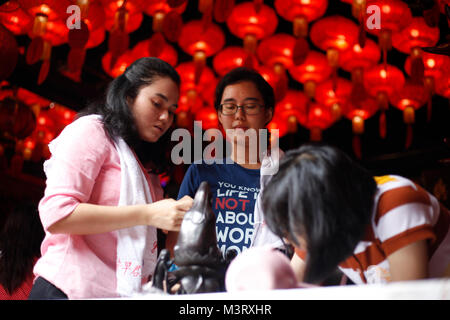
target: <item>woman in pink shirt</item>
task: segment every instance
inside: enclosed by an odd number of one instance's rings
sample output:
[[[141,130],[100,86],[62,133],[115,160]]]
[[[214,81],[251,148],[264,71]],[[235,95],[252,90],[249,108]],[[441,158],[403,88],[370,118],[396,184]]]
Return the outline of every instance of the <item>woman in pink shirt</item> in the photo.
[[[152,274],[156,260],[156,228],[178,232],[185,213],[192,206],[192,200],[189,196],[178,200],[164,199],[157,174],[168,162],[164,157],[170,136],[168,130],[172,124],[179,96],[180,77],[168,63],[156,58],[143,58],[131,64],[122,75],[113,80],[107,90],[106,101],[92,106],[75,121],[66,127],[50,145],[51,157],[44,165],[47,180],[45,193],[39,204],[39,212],[46,235],[41,247],[41,256],[34,268],[35,280],[29,299],[76,299],[129,296],[139,291],[141,284],[146,282]]]

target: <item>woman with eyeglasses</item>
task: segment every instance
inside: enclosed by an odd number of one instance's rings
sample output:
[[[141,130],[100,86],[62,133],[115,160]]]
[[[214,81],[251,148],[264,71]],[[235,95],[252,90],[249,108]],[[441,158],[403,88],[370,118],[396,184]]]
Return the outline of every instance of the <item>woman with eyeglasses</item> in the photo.
[[[264,148],[268,139],[266,125],[271,121],[274,110],[275,102],[273,89],[257,71],[241,67],[232,70],[221,79],[216,87],[215,98],[215,107],[217,111],[219,123],[223,127],[228,145],[225,158],[216,157],[215,161],[210,161],[192,164],[188,169],[179,190],[178,198],[188,195],[193,197],[201,182],[207,181],[210,185],[213,196],[212,208],[216,216],[216,228],[218,245],[225,257],[233,250],[238,254],[251,246],[255,236],[255,232],[263,221],[259,218],[255,218],[255,204],[259,194],[262,165],[270,169],[279,154],[278,150],[270,152],[270,146],[265,153]],[[279,238],[273,236],[269,242],[273,241],[272,246],[282,246]]]

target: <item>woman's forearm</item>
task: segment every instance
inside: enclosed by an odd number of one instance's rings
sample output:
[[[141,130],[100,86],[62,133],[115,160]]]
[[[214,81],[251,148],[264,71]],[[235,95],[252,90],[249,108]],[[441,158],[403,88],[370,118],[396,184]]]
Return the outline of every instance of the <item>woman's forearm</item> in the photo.
[[[83,203],[79,204],[72,213],[64,218],[57,221],[47,228],[50,233],[83,235],[109,232],[124,228],[140,225],[147,225],[170,231],[179,231],[185,213],[191,208],[193,201],[188,195],[179,200],[169,199],[165,199],[148,204],[121,206],[107,206]]]
[[[48,231],[51,233],[73,234],[77,235],[86,234],[93,234],[109,232],[124,228],[146,224],[143,215],[143,205],[121,206],[108,206],[80,203],[71,214],[49,226]]]

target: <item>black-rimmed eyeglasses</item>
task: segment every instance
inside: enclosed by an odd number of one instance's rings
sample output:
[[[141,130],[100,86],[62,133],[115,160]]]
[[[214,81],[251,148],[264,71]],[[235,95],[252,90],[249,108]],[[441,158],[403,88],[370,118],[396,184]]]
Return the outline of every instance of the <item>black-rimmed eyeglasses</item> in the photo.
[[[224,103],[220,105],[221,114],[226,115],[235,115],[240,107],[246,115],[254,115],[259,114],[264,107],[264,106],[258,103],[247,103],[242,105],[238,105],[234,103]]]

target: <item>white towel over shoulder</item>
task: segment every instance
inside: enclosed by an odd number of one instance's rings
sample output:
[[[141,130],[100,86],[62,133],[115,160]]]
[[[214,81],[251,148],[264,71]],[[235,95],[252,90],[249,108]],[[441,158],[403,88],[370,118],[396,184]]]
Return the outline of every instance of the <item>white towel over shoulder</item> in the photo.
[[[117,239],[117,257],[116,264],[117,292],[120,296],[130,296],[141,291],[142,282],[142,278],[147,277],[153,273],[157,258],[155,250],[152,250],[157,240],[156,228],[151,226],[137,226],[129,228],[121,229],[116,231]],[[142,204],[151,203],[152,199],[148,183],[144,174],[134,154],[124,140],[120,138],[114,143],[119,155],[121,166],[121,180],[119,206]]]

